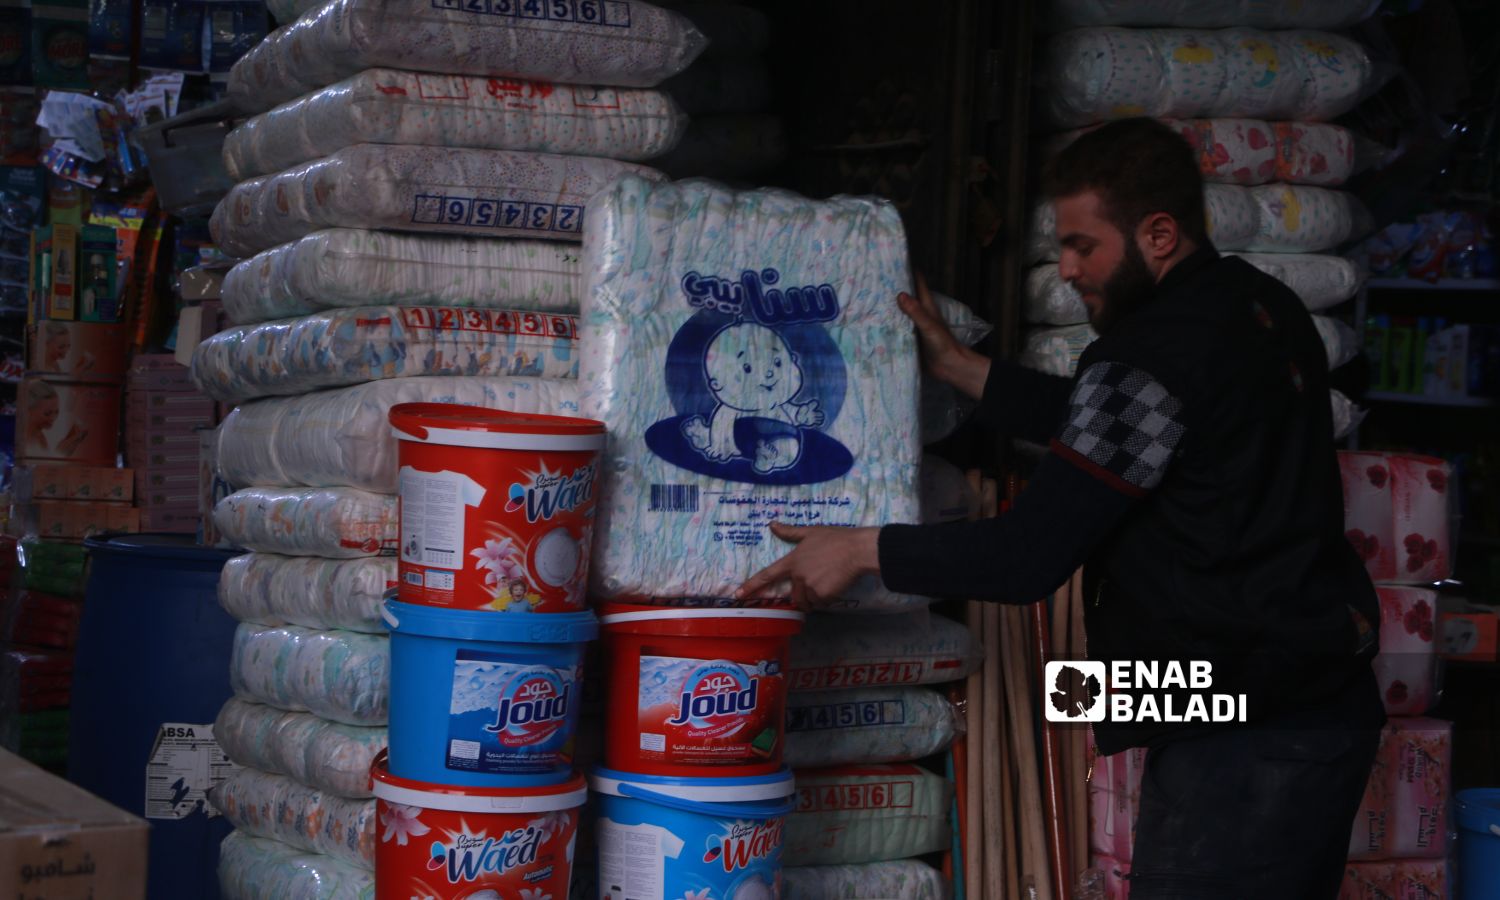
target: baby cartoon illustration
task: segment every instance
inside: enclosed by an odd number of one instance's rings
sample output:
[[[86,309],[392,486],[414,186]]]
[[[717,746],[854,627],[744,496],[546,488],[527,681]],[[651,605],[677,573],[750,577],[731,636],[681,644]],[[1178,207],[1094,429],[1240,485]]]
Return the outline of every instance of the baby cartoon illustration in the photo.
[[[683,433],[692,447],[710,460],[725,461],[741,455],[735,441],[734,426],[739,419],[749,417],[765,418],[799,427],[817,427],[825,420],[816,400],[800,404],[791,402],[802,388],[804,377],[796,355],[776,330],[754,322],[736,322],[721,329],[709,342],[704,358],[705,375],[718,404],[707,420],[697,415],[683,423]],[[793,432],[758,441],[753,450],[752,468],[762,474],[792,467],[800,456],[800,440]]]

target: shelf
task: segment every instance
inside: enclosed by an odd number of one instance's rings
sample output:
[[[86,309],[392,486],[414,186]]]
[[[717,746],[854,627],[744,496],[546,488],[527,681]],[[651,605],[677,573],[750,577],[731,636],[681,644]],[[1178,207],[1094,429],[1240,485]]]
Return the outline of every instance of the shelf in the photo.
[[[1469,292],[1484,291],[1500,292],[1500,279],[1453,279],[1441,280],[1435,283],[1421,279],[1403,278],[1375,278],[1367,281],[1366,286],[1371,289],[1388,290],[1457,291]]]
[[[1436,397],[1419,394],[1378,391],[1366,393],[1364,400],[1371,402],[1384,402],[1443,407],[1472,408],[1488,408],[1500,406],[1500,399],[1485,397]]]

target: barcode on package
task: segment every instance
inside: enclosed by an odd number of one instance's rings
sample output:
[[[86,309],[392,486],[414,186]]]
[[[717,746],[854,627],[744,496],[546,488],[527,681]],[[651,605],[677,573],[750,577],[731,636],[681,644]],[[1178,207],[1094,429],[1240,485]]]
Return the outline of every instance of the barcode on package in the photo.
[[[695,485],[678,485],[652,484],[650,488],[649,511],[656,512],[686,512],[695,513],[699,511],[699,487]]]
[[[478,227],[575,234],[581,232],[584,209],[580,206],[442,194],[418,194],[415,198],[411,220],[412,224]]]

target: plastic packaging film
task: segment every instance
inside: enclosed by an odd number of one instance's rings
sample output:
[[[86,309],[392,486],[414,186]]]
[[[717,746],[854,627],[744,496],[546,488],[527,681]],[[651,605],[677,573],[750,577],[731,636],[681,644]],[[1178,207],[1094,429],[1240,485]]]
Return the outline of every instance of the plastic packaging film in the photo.
[[[219,470],[226,481],[235,486],[278,486],[349,487],[391,495],[398,489],[397,441],[386,417],[392,405],[410,402],[435,402],[479,406],[522,413],[578,415],[578,382],[573,380],[496,377],[491,378],[438,376],[387,380],[296,397],[269,398],[240,405],[226,419],[219,429]]]
[[[349,800],[298,783],[287,777],[250,769],[240,769],[209,792],[209,799],[235,828],[249,835],[278,841],[291,847],[326,856],[356,867],[373,870],[375,845],[376,805],[374,800]]]
[[[786,900],[844,900],[848,898],[901,898],[905,900],[948,900],[951,894],[947,881],[938,870],[919,860],[910,859],[862,864],[794,867],[784,869]]]
[[[236,185],[216,206],[209,223],[215,241],[227,255],[243,258],[326,227],[350,227],[483,236],[579,240],[589,198],[614,178],[627,173],[659,180],[662,174],[635,164],[591,157],[505,151],[399,145],[358,144],[274,175],[262,176]]]
[[[227,92],[239,110],[259,112],[370,68],[385,66],[416,71],[487,77],[507,77],[575,84],[651,87],[686,68],[706,46],[705,38],[683,17],[637,0],[623,3],[579,0],[533,4],[536,15],[527,14],[517,0],[499,0],[498,5],[436,4],[428,0],[332,0],[277,30],[233,65]]]
[[[374,873],[327,856],[308,853],[282,843],[236,831],[226,837],[219,847],[218,879],[221,895],[225,900],[359,900],[374,900]]]
[[[951,842],[949,818],[953,792],[952,782],[914,765],[881,765],[797,771],[798,808],[785,821],[784,863],[789,866],[855,864],[897,860],[947,849]]]
[[[917,687],[888,687],[841,691],[794,693],[788,699],[788,729],[785,757],[786,764],[798,768],[913,761],[946,749],[958,733],[959,719],[951,703],[935,690]]]
[[[297,395],[320,389],[407,376],[469,375],[577,378],[578,330],[575,316],[510,310],[386,306],[331,310],[297,318],[226,329],[200,343],[193,353],[191,376],[200,391],[217,400],[235,402],[271,395]]]
[[[321,631],[292,626],[270,628],[242,623],[236,630],[230,665],[231,685],[237,697],[292,712],[309,712],[320,718],[357,726],[383,726],[387,723],[388,703],[389,637],[338,631]]]
[[[322,230],[260,253],[232,267],[225,277],[221,293],[226,315],[237,325],[308,314],[327,308],[379,305],[508,308],[560,313],[577,313],[581,291],[581,253],[576,245],[552,241],[420,235],[338,228]]]
[[[240,490],[220,500],[213,510],[213,520],[221,535],[233,545],[259,552],[344,559],[395,554],[399,540],[397,497],[393,494],[376,494],[352,488],[305,488],[253,487]]]
[[[267,553],[249,553],[226,561],[217,586],[219,603],[235,620],[269,626],[294,625],[317,629],[337,629],[379,634],[386,630],[381,618],[381,603],[385,591],[397,584],[397,564],[394,557],[370,557],[342,560],[313,557],[293,557]]]
[[[221,709],[214,723],[214,735],[227,756],[238,765],[288,777],[304,785],[350,799],[367,799],[372,796],[369,772],[374,757],[387,747],[387,730],[382,727],[361,727],[323,720],[309,713],[284,711],[268,706],[232,698]]]
[[[977,639],[962,623],[925,611],[900,615],[851,617],[810,615],[802,631],[792,639],[789,664],[792,691],[852,690],[857,688],[933,684],[960,680],[981,666],[985,652]]]

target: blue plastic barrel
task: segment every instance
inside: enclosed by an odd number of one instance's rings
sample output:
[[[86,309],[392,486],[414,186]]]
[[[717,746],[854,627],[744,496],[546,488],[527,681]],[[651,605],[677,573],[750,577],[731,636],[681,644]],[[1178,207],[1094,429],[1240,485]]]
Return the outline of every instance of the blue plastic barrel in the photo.
[[[1458,853],[1459,859],[1458,900],[1500,900],[1500,788],[1479,788],[1459,791],[1454,799],[1459,827]]]
[[[77,645],[70,721],[69,780],[136,815],[147,816],[147,766],[161,724],[210,725],[230,693],[229,666],[235,623],[216,601],[219,572],[233,552],[200,547],[186,534],[103,535],[86,541],[89,559],[84,611]],[[185,803],[182,818],[151,817],[147,897],[218,899],[216,870],[219,844],[231,829],[222,817],[210,818],[204,810]]]

